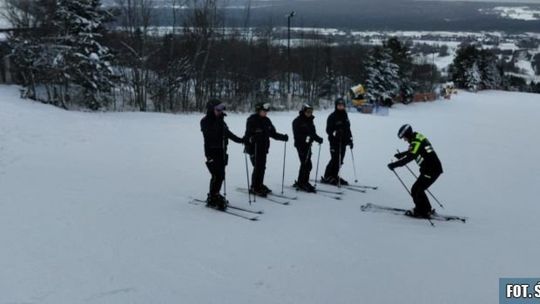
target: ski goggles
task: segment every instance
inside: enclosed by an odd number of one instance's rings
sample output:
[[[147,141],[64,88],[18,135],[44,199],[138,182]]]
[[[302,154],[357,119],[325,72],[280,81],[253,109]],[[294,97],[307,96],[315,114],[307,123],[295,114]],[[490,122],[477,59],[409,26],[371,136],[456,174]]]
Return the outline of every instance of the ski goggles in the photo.
[[[265,103],[261,106],[261,110],[268,112],[270,109],[270,105],[271,107],[270,103]]]
[[[221,103],[219,104],[214,107],[215,112],[216,111],[221,112],[225,111],[226,107],[227,106],[223,103]]]

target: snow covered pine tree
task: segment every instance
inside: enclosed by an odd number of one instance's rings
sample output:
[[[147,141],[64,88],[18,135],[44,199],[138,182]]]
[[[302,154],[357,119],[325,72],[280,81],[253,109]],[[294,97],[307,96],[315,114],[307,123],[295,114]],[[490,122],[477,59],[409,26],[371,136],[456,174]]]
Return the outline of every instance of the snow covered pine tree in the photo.
[[[101,0],[58,0],[53,23],[56,30],[55,43],[63,50],[56,59],[57,64],[62,64],[65,68],[66,78],[71,80],[72,84],[81,88],[84,100],[83,104],[92,110],[96,110],[107,105],[110,100],[110,94],[113,87],[113,72],[109,60],[113,59],[110,50],[98,41],[101,36],[102,25],[108,16],[107,12],[102,9]]]
[[[401,84],[399,74],[399,66],[392,62],[392,58],[388,49],[381,47],[375,47],[368,60],[367,69],[367,76],[366,84],[368,101],[378,101],[386,96],[392,95],[398,92]]]

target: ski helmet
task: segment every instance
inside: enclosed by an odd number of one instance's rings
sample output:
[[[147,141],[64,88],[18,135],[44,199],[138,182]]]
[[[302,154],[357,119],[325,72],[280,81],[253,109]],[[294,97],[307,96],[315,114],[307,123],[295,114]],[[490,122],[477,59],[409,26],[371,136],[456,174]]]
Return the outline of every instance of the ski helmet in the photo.
[[[214,110],[216,110],[220,112],[224,111],[226,109],[226,105],[224,103],[220,103],[214,107]]]
[[[304,112],[308,110],[313,110],[313,108],[310,104],[306,103],[304,103],[302,107],[301,111]]]
[[[400,128],[398,132],[398,138],[410,138],[412,135],[413,131],[412,127],[408,124],[406,124],[401,127]]]
[[[221,112],[225,110],[226,106],[225,105],[221,100],[217,99],[210,99],[207,104],[206,106],[207,110],[207,113],[213,113],[214,110],[217,110]]]
[[[261,103],[257,103],[255,107],[256,112],[265,111],[267,111],[266,112],[270,110],[270,103],[269,103],[259,102]]]
[[[214,108],[215,107],[222,103],[219,99],[210,99],[207,104],[207,110],[213,110]]]
[[[340,97],[341,98],[337,98],[335,101],[335,105],[336,107],[340,104],[342,105],[346,105],[346,103],[344,99]]]

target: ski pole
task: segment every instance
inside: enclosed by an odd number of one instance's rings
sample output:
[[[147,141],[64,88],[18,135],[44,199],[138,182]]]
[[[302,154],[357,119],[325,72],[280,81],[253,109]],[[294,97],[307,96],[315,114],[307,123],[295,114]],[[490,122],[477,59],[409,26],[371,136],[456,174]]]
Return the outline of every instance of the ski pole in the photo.
[[[342,139],[340,134],[339,147],[339,153],[338,157],[339,161],[338,172],[337,176],[338,180],[338,188],[341,188],[341,178],[340,176],[342,164]]]
[[[410,191],[405,184],[401,178],[394,169],[393,171],[392,169],[392,171],[396,176],[399,180],[403,186],[409,194],[409,195],[413,196],[412,195]]]
[[[438,204],[441,208],[445,209],[443,205],[432,192],[428,189],[425,190],[430,194],[430,195]],[[405,166],[408,170],[413,176],[413,177],[418,178],[417,176],[408,165],[405,165]],[[397,150],[398,152],[399,154],[399,150]]]
[[[444,207],[443,205],[432,192],[428,189],[426,189],[426,190],[431,197],[437,202],[440,207],[444,209]],[[412,171],[408,165],[405,165],[405,166],[412,175],[416,178],[417,178],[416,174]]]
[[[392,169],[392,171],[396,176],[407,191],[411,196],[412,196],[412,195],[410,191],[405,184],[401,178],[394,169],[393,171]],[[434,227],[435,226],[433,222],[432,222],[430,218],[426,218],[431,225],[432,226]]]
[[[257,154],[258,156],[257,149],[257,143],[255,143],[254,160],[254,164],[253,175],[255,175],[255,172],[257,168],[257,163],[258,159]],[[253,182],[251,186],[255,189],[255,187],[257,187],[258,186],[253,183],[258,182],[257,180],[253,181],[252,179]],[[256,200],[256,195],[254,191],[253,193],[253,201],[255,204]],[[251,192],[251,189],[248,189],[248,194],[250,190]]]
[[[308,162],[309,159],[310,161],[311,155],[311,151],[312,143],[310,143],[308,148],[304,159],[302,163],[301,162],[301,167],[300,169],[301,171],[302,167],[306,168],[305,167]],[[309,181],[309,176],[308,178],[308,183]]]
[[[224,165],[223,163],[224,169],[223,168],[224,173],[223,182],[224,192],[224,196],[226,200],[227,195],[227,191],[226,174],[226,168],[228,161],[228,156],[225,149],[226,147],[225,137],[224,139],[223,137],[222,146],[223,151],[223,155]]]
[[[407,192],[408,192],[410,196],[412,196],[411,191],[407,187],[401,178],[397,173],[395,169],[394,171],[392,168],[392,170],[403,186]],[[433,222],[429,217],[425,219],[431,224],[431,226],[435,227],[435,223],[434,225]]]
[[[310,143],[305,156],[302,162],[301,161],[300,172],[302,172],[303,167],[304,169],[305,171],[305,167],[308,162],[309,159],[310,161],[311,155],[311,149],[312,143]],[[301,175],[299,173],[299,180],[298,178],[297,183],[301,180],[300,179]],[[309,181],[309,175],[308,177],[308,183]]]
[[[226,199],[227,195],[227,188],[226,177],[226,173],[225,173],[223,181],[224,192],[224,196]]]
[[[247,153],[244,153],[245,158],[246,176],[247,181],[248,197],[249,204],[251,205],[252,201],[251,200],[250,187],[249,176],[248,161],[247,157]]]
[[[319,144],[319,147],[317,161],[316,171],[315,182],[314,186],[316,189],[318,178],[319,163],[321,151],[321,144]]]
[[[354,172],[355,180],[355,181],[353,182],[358,183],[356,167],[354,156],[353,150],[351,146],[350,148],[351,152],[351,157],[352,159]]]
[[[308,151],[306,154],[306,156],[303,163],[304,165],[307,164],[308,161],[311,155],[311,145],[313,144],[310,144]]]
[[[284,180],[285,176],[286,158],[286,152],[287,142],[284,142],[284,151],[283,164],[282,181],[281,193],[283,196],[284,192]]]

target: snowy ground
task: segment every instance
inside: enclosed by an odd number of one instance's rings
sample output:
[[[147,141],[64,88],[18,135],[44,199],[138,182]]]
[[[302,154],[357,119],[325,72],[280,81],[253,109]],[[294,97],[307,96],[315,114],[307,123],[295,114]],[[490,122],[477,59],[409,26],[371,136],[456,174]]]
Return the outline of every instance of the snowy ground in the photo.
[[[516,7],[507,7],[501,6],[499,7],[495,7],[491,9],[480,9],[480,12],[487,14],[493,14],[501,16],[503,18],[513,19],[520,20],[529,21],[540,20],[540,11],[536,8],[532,8],[528,6]]]
[[[203,163],[201,134],[198,125],[201,115],[176,115],[141,113],[90,113],[70,112],[19,99],[17,87],[0,87],[0,270],[0,303],[115,303],[497,303],[499,277],[537,277],[540,272],[538,184],[540,180],[538,121],[540,95],[498,92],[460,93],[451,100],[395,107],[388,118],[350,113],[354,129],[356,157],[361,183],[379,185],[381,189],[365,194],[348,192],[342,202],[304,194],[290,206],[273,205],[259,200],[254,207],[266,210],[260,222],[250,222],[186,203],[189,196],[204,197],[209,177]],[[397,128],[408,121],[430,138],[442,161],[445,173],[431,190],[446,204],[445,213],[469,216],[468,224],[437,222],[435,229],[424,221],[392,215],[360,212],[360,204],[370,202],[406,208],[412,206],[404,190],[386,166],[396,148],[406,148],[396,137]],[[233,189],[245,184],[244,158],[239,146],[231,143],[228,181],[230,200],[247,207],[247,198]],[[269,157],[267,183],[278,191],[281,178],[282,143],[273,143]],[[295,113],[270,113],[277,128],[290,134],[290,125]],[[298,163],[294,150],[288,147],[287,183],[293,183]],[[227,118],[233,132],[243,133],[246,115],[232,114]],[[343,174],[352,181],[353,171],[348,153]],[[322,132],[327,113],[318,113],[317,126]],[[328,161],[328,146],[324,143],[321,163]],[[399,171],[409,184],[412,180],[405,169]]]

